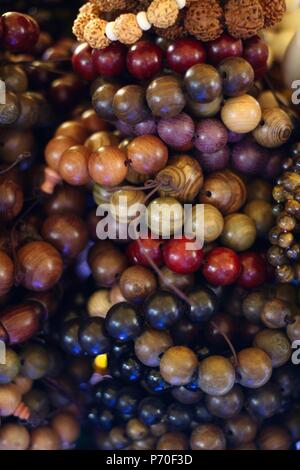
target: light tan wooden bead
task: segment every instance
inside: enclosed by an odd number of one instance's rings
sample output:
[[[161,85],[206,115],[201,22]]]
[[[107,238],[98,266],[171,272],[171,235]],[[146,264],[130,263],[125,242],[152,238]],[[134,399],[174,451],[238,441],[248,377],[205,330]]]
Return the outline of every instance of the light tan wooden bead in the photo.
[[[188,218],[186,226],[189,232],[188,235],[192,235],[198,239],[203,236],[204,242],[206,243],[210,243],[216,240],[221,234],[223,229],[224,223],[223,215],[221,213],[217,208],[210,204],[203,204],[203,219],[200,212],[198,212],[199,208],[198,205],[193,206]]]
[[[132,190],[120,190],[113,193],[110,200],[111,208],[111,214],[114,219],[119,222],[127,223],[131,220],[133,220],[136,216],[139,205],[143,204],[145,197],[145,192],[141,191],[134,190],[134,186]]]
[[[102,289],[93,293],[88,300],[87,304],[87,308],[89,316],[94,317],[100,317],[105,318],[108,311],[111,308],[112,304],[110,300],[110,293],[109,289]]]
[[[279,107],[279,103],[274,94],[271,90],[265,90],[261,92],[257,99],[260,105],[262,110],[269,108]]]
[[[147,218],[148,226],[151,231],[157,235],[163,236],[167,237],[172,235],[176,232],[182,228],[184,220],[184,213],[182,205],[174,198],[170,197],[159,197],[154,200],[148,205],[147,210]]]
[[[126,302],[126,300],[123,295],[121,291],[119,283],[117,284],[116,284],[111,288],[109,296],[109,299],[112,305],[123,302]]]
[[[225,246],[239,252],[244,251],[248,249],[252,246],[255,241],[256,237],[256,227],[254,221],[249,217],[246,214],[236,213],[235,214],[231,214],[225,217],[223,231],[221,237],[221,243]]]
[[[274,217],[272,211],[272,206],[268,201],[257,199],[250,202],[245,206],[244,211],[254,222],[256,226],[257,234],[260,236],[266,235],[270,231],[274,224]]]
[[[262,113],[261,108],[259,104],[256,99],[249,95],[246,94],[241,96],[232,98],[227,100],[224,105],[221,111],[221,117],[223,122],[230,131],[243,134],[244,133],[248,133],[252,131],[257,127],[260,122]]]
[[[262,119],[260,125],[253,131],[253,135],[255,139],[258,143],[264,147],[271,148],[276,148],[282,145],[287,142],[291,135],[293,129],[293,125],[291,120],[287,113],[280,108],[276,107],[274,108],[269,108],[264,110],[262,114]]]

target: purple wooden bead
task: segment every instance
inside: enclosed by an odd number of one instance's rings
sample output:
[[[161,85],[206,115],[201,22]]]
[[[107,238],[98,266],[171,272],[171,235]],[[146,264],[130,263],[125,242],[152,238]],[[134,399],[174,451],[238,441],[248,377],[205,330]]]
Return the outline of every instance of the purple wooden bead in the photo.
[[[115,126],[120,132],[123,136],[134,136],[134,127],[129,124],[121,120],[119,120],[114,123]]]
[[[201,152],[206,153],[212,153],[216,152],[220,150],[227,144],[228,138],[228,132],[226,128],[219,120],[215,119],[203,119],[197,124],[194,142],[195,147]]]
[[[191,117],[185,113],[181,113],[175,117],[169,118],[162,118],[158,123],[157,129],[160,137],[167,145],[174,147],[182,147],[190,143],[194,136],[195,130],[195,126],[193,121]]]
[[[284,150],[275,149],[272,151],[270,151],[270,155],[266,165],[264,169],[264,174],[265,178],[270,179],[274,179],[278,177],[282,172],[282,164],[285,157]]]
[[[156,135],[157,133],[157,127],[155,119],[153,117],[149,117],[149,118],[142,121],[134,126],[134,133],[136,136],[149,135]]]
[[[239,134],[232,131],[228,131],[228,143],[237,143],[244,139],[244,137],[247,135],[245,134]]]
[[[264,148],[257,144],[254,140],[248,138],[234,145],[232,151],[232,158],[231,160],[232,168],[236,170],[246,174],[258,175],[265,176],[265,168],[268,163],[269,155],[268,150]]]
[[[218,151],[213,153],[203,153],[196,150],[196,157],[198,161],[204,172],[208,173],[216,171],[223,170],[228,167],[229,162],[230,158],[230,150],[227,145]]]

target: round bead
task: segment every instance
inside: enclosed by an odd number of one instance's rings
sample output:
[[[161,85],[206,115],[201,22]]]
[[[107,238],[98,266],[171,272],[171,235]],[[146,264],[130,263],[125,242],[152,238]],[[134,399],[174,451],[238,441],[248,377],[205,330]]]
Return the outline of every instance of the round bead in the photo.
[[[181,113],[176,116],[172,118],[162,118],[158,123],[157,130],[160,137],[167,145],[174,147],[183,147],[186,145],[190,144],[194,136],[195,126],[193,121],[190,116],[185,113]]]
[[[213,66],[206,64],[197,64],[192,67],[186,72],[184,80],[185,87],[189,96],[191,100],[195,101],[198,103],[210,103],[221,95],[222,91],[222,82],[221,77],[217,70]]]
[[[151,135],[146,135],[137,137],[131,141],[127,149],[127,153],[130,164],[137,173],[151,175],[158,172],[166,165],[168,158],[168,150],[166,146],[158,137]]]
[[[227,144],[228,136],[227,131],[225,127],[219,120],[215,119],[204,119],[199,122],[196,127],[195,137],[194,142],[195,147],[201,152],[208,153],[212,153],[217,152],[223,148]]]
[[[166,75],[153,80],[147,88],[146,95],[148,105],[154,116],[163,117],[173,117],[179,114],[185,106],[186,102],[180,81],[175,77],[170,75]]]
[[[235,97],[246,93],[250,90],[253,85],[254,81],[254,72],[252,66],[244,59],[240,57],[229,57],[220,64],[218,68],[220,74],[223,79],[223,92],[226,96]]]
[[[209,451],[222,450],[226,449],[226,440],[223,432],[221,428],[213,424],[203,424],[196,427],[192,432],[190,442],[190,446],[192,450],[204,450]]]
[[[149,41],[140,41],[133,45],[129,50],[127,56],[127,68],[130,74],[134,76],[137,80],[147,80],[151,79],[160,72],[162,68],[163,58],[163,54],[162,49],[153,43]]]
[[[127,173],[126,158],[126,153],[116,147],[106,146],[108,147],[103,147],[91,154],[88,164],[88,167],[91,178],[97,183],[103,186],[108,187],[116,186],[122,183],[126,177]]]
[[[222,120],[225,125],[230,131],[242,134],[251,132],[257,127],[260,122],[262,113],[259,103],[252,96],[248,95],[243,95],[238,97],[232,98],[226,101],[221,111],[221,116]]]
[[[145,93],[143,88],[138,85],[127,85],[127,86],[120,88],[115,95],[113,99],[113,111],[117,118],[124,122],[128,124],[134,125],[144,119],[147,115],[147,110],[145,102]]]
[[[231,214],[225,217],[224,222],[224,226],[223,231],[221,237],[221,243],[225,246],[234,250],[235,251],[244,251],[250,248],[254,243],[256,239],[256,229],[254,221],[248,216],[244,214],[236,213],[235,214]]]
[[[204,47],[202,43],[194,39],[179,39],[175,41],[170,44],[167,50],[166,56],[167,62],[169,67],[177,73],[185,73],[191,67],[195,65],[200,63],[204,63],[206,59],[206,52]]]
[[[135,303],[140,303],[149,295],[154,292],[157,286],[157,282],[155,277],[153,273],[147,268],[143,266],[136,265],[128,268],[122,273],[120,280],[120,286],[121,292],[124,297],[128,302]]]
[[[209,395],[217,396],[221,396],[226,394],[233,388],[235,381],[235,371],[230,361],[222,356],[210,356],[200,362],[199,369],[199,373],[198,377],[200,389]]]
[[[90,156],[90,150],[83,145],[71,147],[64,152],[61,157],[59,163],[59,173],[64,180],[68,183],[72,185],[83,185],[89,182],[90,178],[88,170],[88,160]]]
[[[138,359],[145,365],[149,367],[158,367],[160,363],[160,356],[168,349],[173,345],[172,339],[168,333],[164,331],[160,331],[152,330],[148,329],[140,336],[135,340],[135,353]]]
[[[263,350],[254,347],[250,348],[244,349],[238,353],[238,370],[237,379],[240,384],[245,387],[250,388],[259,388],[269,381],[272,374],[272,363],[270,358]]]
[[[135,308],[129,304],[124,302],[114,305],[109,311],[105,319],[105,326],[108,333],[111,337],[115,339],[120,341],[125,342],[133,340],[138,337],[141,333],[142,329],[142,320],[140,316]]]
[[[188,384],[191,380],[196,370],[198,363],[197,357],[194,352],[190,349],[186,347],[180,346],[175,346],[168,349],[163,355],[160,362],[160,372],[162,376],[166,382],[172,385],[178,386]]]
[[[152,233],[167,238],[182,230],[182,228],[184,221],[184,215],[183,206],[175,198],[171,197],[160,197],[155,199],[148,205],[147,210],[147,220],[148,226]]]
[[[209,283],[215,285],[229,285],[234,283],[239,278],[241,271],[241,264],[237,255],[235,252],[227,248],[218,247],[209,252],[204,262],[203,273],[204,276]]]

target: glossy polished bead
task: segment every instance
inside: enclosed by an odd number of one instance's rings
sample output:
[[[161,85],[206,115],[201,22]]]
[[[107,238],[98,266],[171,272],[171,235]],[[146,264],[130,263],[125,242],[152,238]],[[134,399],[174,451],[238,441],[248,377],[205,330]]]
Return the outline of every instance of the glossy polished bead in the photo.
[[[75,121],[67,121],[63,123],[57,128],[57,129],[55,133],[55,137],[62,136],[66,136],[71,138],[77,141],[79,145],[85,142],[89,135],[87,130],[82,123]]]
[[[192,210],[189,214],[187,221],[187,227],[191,227],[189,235],[197,236],[197,235],[201,234],[204,229],[203,237],[204,235],[204,242],[209,243],[214,241],[221,235],[223,228],[224,224],[224,220],[222,215],[219,210],[215,207],[209,204],[204,204],[204,215],[204,222],[201,217],[197,216],[197,206],[194,206]]]
[[[193,351],[186,347],[179,346],[175,346],[168,349],[163,355],[160,362],[160,372],[162,376],[169,384],[178,386],[187,384],[191,381],[192,377],[196,370],[198,363],[197,358]]]
[[[268,382],[272,374],[272,362],[269,356],[262,350],[253,346],[252,348],[243,349],[238,353],[238,357],[237,380],[242,386],[255,389],[261,387]]]
[[[281,397],[280,388],[275,384],[269,383],[258,389],[254,390],[249,390],[247,394],[246,407],[247,411],[256,417],[265,419],[273,416],[278,413],[281,405]]]
[[[192,323],[199,324],[207,322],[216,312],[218,307],[218,301],[217,297],[213,291],[210,288],[199,286],[189,288],[186,293],[186,294],[191,303],[187,312],[187,316]]]
[[[79,330],[78,336],[80,344],[83,350],[89,354],[89,355],[94,356],[101,354],[105,354],[109,352],[111,345],[110,340],[107,336],[104,326],[104,320],[101,318],[91,318],[86,320]]]
[[[95,254],[92,258],[88,259],[89,264],[92,271],[92,274],[96,284],[102,287],[111,287],[120,277],[123,271],[127,268],[128,264],[128,260],[124,253],[114,248],[109,248]]]
[[[89,159],[88,167],[91,178],[100,185],[107,187],[112,187],[121,184],[125,179],[127,174],[126,157],[126,153],[116,147],[106,146],[108,147],[103,147],[92,153]]]
[[[120,88],[121,87],[117,85],[112,83],[105,83],[99,86],[94,92],[92,96],[92,105],[98,116],[105,120],[110,121],[114,120],[116,117],[113,110],[113,100],[115,95]]]
[[[185,275],[177,274],[170,270],[165,266],[164,265],[161,269],[162,275],[163,273],[163,278],[159,279],[159,283],[161,288],[165,290],[172,290],[172,286],[174,286],[184,290],[186,288],[190,286],[193,286],[194,282],[194,275],[192,274]]]
[[[291,444],[291,440],[290,436],[287,431],[283,427],[274,425],[266,425],[261,431],[258,437],[258,445],[261,450],[275,451],[284,450],[288,450]]]
[[[32,337],[39,329],[43,318],[45,315],[45,311],[40,303],[32,301],[27,301],[20,304],[8,307],[2,311],[1,315],[0,330],[0,336],[2,340],[7,341],[11,344],[18,344],[26,341]]]
[[[169,197],[160,197],[155,199],[148,205],[147,210],[147,222],[148,226],[152,233],[153,233],[167,239],[174,234],[182,229],[184,219],[183,206],[175,198]]]
[[[258,253],[250,252],[244,252],[239,257],[242,267],[240,276],[238,280],[238,284],[243,287],[247,289],[258,287],[264,283],[266,279],[266,263],[263,259]]]
[[[206,62],[206,53],[205,49],[203,45],[200,41],[193,39],[178,39],[170,44],[167,49],[166,56],[167,63],[170,68],[177,73],[183,74],[191,67],[197,64]]]
[[[223,79],[223,91],[224,95],[228,96],[233,97],[239,96],[246,93],[250,90],[253,85],[254,81],[254,71],[251,65],[244,59],[240,57],[230,57],[226,59],[219,65],[218,70],[220,74]]]
[[[208,282],[214,285],[229,285],[234,283],[239,278],[241,271],[241,264],[239,259],[236,253],[228,248],[221,248],[216,248],[209,252],[204,262],[203,273],[204,276]]]
[[[270,203],[263,200],[258,199],[254,199],[254,200],[250,202],[245,206],[244,211],[254,222],[256,226],[256,229],[258,236],[265,236],[270,231],[274,224],[274,218],[272,212],[272,207]]]
[[[94,133],[86,140],[84,144],[91,152],[95,152],[102,147],[107,146],[116,146],[119,144],[119,140],[117,136],[110,132],[104,131],[100,131]]]
[[[203,424],[196,427],[193,431],[191,435],[190,442],[190,446],[192,450],[207,450],[213,451],[226,449],[226,440],[223,432],[221,428],[213,424]]]
[[[206,64],[197,64],[192,67],[186,72],[184,80],[185,87],[190,98],[192,100],[198,103],[210,103],[221,95],[222,91],[222,82],[221,77],[217,70],[213,66]]]
[[[187,108],[191,115],[197,119],[213,117],[217,115],[221,108],[223,99],[222,95],[216,98],[210,102],[206,103],[199,103],[187,97]]]
[[[262,121],[260,125],[253,131],[253,135],[255,139],[258,143],[264,147],[270,148],[274,148],[279,147],[288,141],[291,135],[293,129],[293,125],[291,120],[289,116],[285,111],[278,107],[274,108],[276,107],[263,110],[262,115]]]
[[[224,430],[225,435],[230,445],[235,445],[235,446],[249,443],[255,439],[257,432],[257,424],[255,420],[251,416],[244,412],[242,412],[237,416],[230,419],[225,423]]]
[[[244,251],[250,248],[254,243],[256,239],[256,229],[254,221],[249,217],[247,215],[238,213],[234,213],[229,215],[225,217],[224,222],[224,227],[221,236],[221,243],[225,246],[239,252],[240,251]]]
[[[14,281],[14,264],[12,260],[8,254],[1,250],[0,253],[0,296],[2,296],[9,292],[13,285]]]
[[[127,303],[121,303],[117,304],[110,309],[105,319],[105,326],[108,333],[111,337],[120,341],[125,342],[133,340],[141,334],[142,330],[142,319],[140,315],[134,307]]]
[[[128,247],[126,252],[128,257],[132,263],[136,264],[140,264],[144,266],[150,266],[147,257],[150,257],[155,263],[159,267],[162,263],[162,253],[161,248],[163,244],[161,240],[158,240],[149,238],[145,238],[138,241],[133,241]]]
[[[212,41],[209,41],[207,44],[208,62],[214,65],[218,64],[228,57],[238,57],[242,56],[243,52],[243,43],[241,39],[231,37],[228,33],[223,33],[220,37]]]
[[[78,74],[82,78],[85,80],[92,81],[98,76],[94,68],[92,60],[92,50],[87,43],[82,43],[77,46],[74,51],[72,57],[72,64],[74,72]]]
[[[155,277],[153,273],[147,268],[143,266],[136,265],[128,268],[122,273],[120,280],[120,286],[121,292],[125,299],[129,302],[140,304],[146,297],[154,292],[157,286],[157,282]]]
[[[35,291],[45,291],[51,289],[59,280],[62,274],[63,269],[63,265],[61,257],[56,249],[48,243],[40,241],[28,243],[18,250],[18,258],[23,275],[22,283],[27,289]]]
[[[292,312],[290,306],[288,302],[280,299],[273,299],[267,301],[263,307],[261,313],[261,320],[267,328],[285,328],[289,323],[292,319]]]
[[[259,103],[251,96],[246,94],[241,96],[228,99],[223,107],[221,111],[221,116],[222,120],[225,125],[229,130],[240,134],[247,133],[253,131],[257,127],[261,120],[262,112]]]
[[[20,104],[18,98],[16,94],[9,91],[8,90],[5,94],[5,103],[0,104],[0,124],[3,125],[9,125],[15,122],[18,118],[20,114]]]
[[[204,256],[203,249],[189,249],[188,244],[189,244],[189,240],[183,237],[182,239],[172,239],[166,242],[163,248],[163,255],[164,261],[167,267],[173,271],[180,274],[189,274],[198,271],[202,263]]]
[[[209,412],[213,415],[219,418],[225,419],[229,419],[234,417],[238,415],[243,407],[244,401],[244,395],[242,389],[239,385],[234,385],[234,387],[226,394],[222,396],[217,396],[207,395],[205,398],[205,403]]]
[[[88,170],[88,162],[90,155],[90,151],[84,145],[80,145],[71,147],[64,152],[61,157],[59,163],[58,169],[61,176],[66,182],[72,185],[76,185],[80,186],[86,184],[90,178]]]
[[[44,209],[47,215],[51,215],[55,213],[61,213],[72,212],[81,215],[84,213],[86,205],[85,197],[85,193],[78,187],[70,186],[66,185],[56,187],[53,194],[49,198],[44,205]]]
[[[217,396],[221,396],[226,394],[233,388],[235,381],[235,372],[233,366],[229,360],[222,356],[210,356],[200,362],[198,380],[200,389],[209,395]]]
[[[161,170],[166,165],[168,158],[168,150],[166,146],[158,137],[151,135],[138,136],[130,142],[127,151],[128,159],[130,160],[130,164],[134,170],[141,174],[146,174],[151,175]]]
[[[62,155],[65,151],[77,144],[76,140],[70,137],[66,136],[59,136],[50,140],[47,145],[45,149],[45,159],[49,167],[54,170],[58,171],[59,167],[59,163]]]
[[[183,302],[172,293],[165,291],[157,291],[147,299],[143,305],[143,312],[147,321],[151,327],[160,330],[168,329],[173,325],[183,316],[184,310],[184,306]]]
[[[149,367],[158,367],[160,362],[160,357],[162,353],[163,353],[173,345],[172,339],[168,333],[164,331],[159,331],[151,329],[148,329],[140,336],[135,340],[135,353],[138,359],[145,365]]]
[[[184,434],[177,432],[167,432],[160,438],[157,444],[157,450],[171,451],[174,450],[187,450],[188,448],[188,442],[186,437]]]
[[[254,36],[244,41],[244,47],[243,56],[253,67],[255,71],[260,68],[265,66],[267,64],[269,53],[269,48],[267,44],[263,39],[258,36]]]
[[[148,80],[153,78],[157,74],[161,71],[162,67],[163,57],[163,53],[162,49],[155,44],[149,41],[142,40],[135,43],[128,51],[126,60],[128,72],[134,77],[139,80]]]
[[[109,130],[108,129],[108,124],[102,119],[97,115],[94,109],[90,108],[83,112],[81,116],[80,115],[80,120],[90,133],[92,133]]]
[[[169,118],[178,115],[184,109],[186,102],[180,81],[177,78],[170,75],[166,75],[153,80],[148,87],[146,93],[146,97],[148,105],[154,116]]]
[[[125,46],[119,42],[114,42],[107,47],[103,49],[92,49],[92,60],[93,66],[95,70],[100,76],[109,77],[116,77],[124,72],[126,67],[126,54],[127,50]]]
[[[113,113],[122,121],[128,124],[134,125],[143,120],[147,115],[147,109],[145,99],[145,94],[144,90],[141,86],[137,85],[127,85],[127,86],[120,88],[116,93],[113,99]]]
[[[195,130],[195,126],[193,121],[190,116],[185,113],[181,113],[176,116],[172,118],[163,118],[159,120],[158,124],[157,129],[159,136],[166,144],[176,148],[177,147],[182,147],[186,145],[191,143]]]
[[[13,52],[26,52],[31,50],[38,40],[40,32],[38,24],[32,17],[25,14],[20,13],[16,12],[8,12],[2,15],[3,35],[2,39],[4,47]]]

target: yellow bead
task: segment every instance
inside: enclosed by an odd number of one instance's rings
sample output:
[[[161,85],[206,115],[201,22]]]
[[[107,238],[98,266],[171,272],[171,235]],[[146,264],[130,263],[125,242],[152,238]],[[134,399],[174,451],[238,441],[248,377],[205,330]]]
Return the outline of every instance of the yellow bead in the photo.
[[[96,356],[94,360],[94,370],[97,372],[102,372],[106,370],[108,365],[108,358],[107,354],[103,354]]]

